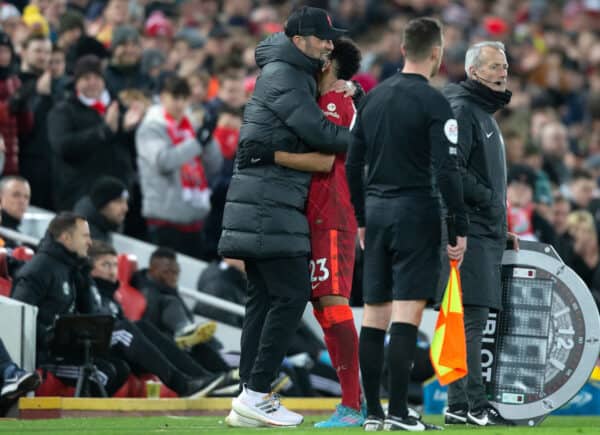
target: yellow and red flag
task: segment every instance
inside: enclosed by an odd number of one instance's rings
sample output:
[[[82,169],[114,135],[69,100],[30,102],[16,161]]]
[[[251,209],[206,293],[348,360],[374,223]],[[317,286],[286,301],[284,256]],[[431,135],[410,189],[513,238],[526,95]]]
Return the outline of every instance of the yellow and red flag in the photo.
[[[462,298],[462,292],[457,260],[450,260],[450,274],[447,286],[442,301],[430,350],[430,358],[440,384],[446,385],[463,377],[467,374],[466,347]]]

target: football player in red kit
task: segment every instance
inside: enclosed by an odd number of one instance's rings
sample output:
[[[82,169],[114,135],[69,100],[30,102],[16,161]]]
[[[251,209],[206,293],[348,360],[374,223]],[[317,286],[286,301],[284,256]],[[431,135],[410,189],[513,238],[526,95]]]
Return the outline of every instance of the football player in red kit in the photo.
[[[358,351],[358,339],[351,308],[348,303],[352,286],[357,226],[346,177],[344,152],[335,156],[332,170],[328,173],[320,173],[313,175],[308,195],[307,215],[311,236],[311,248],[310,273],[312,289],[311,298],[316,318],[323,329],[325,342],[342,388],[342,402],[328,420],[317,423],[316,427],[362,426],[363,419],[360,410],[360,393]],[[334,49],[326,66],[319,79],[319,104],[327,118],[334,123],[350,127],[355,119],[356,111],[352,99],[330,89],[337,79],[349,80],[357,71],[360,65],[360,53],[357,47],[347,39],[340,39],[334,43]]]

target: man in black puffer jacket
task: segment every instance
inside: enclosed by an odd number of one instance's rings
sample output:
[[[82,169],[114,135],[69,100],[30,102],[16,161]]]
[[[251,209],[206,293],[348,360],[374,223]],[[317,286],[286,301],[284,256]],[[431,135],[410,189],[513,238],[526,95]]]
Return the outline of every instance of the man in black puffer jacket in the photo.
[[[468,375],[450,385],[448,391],[448,409],[445,416],[446,424],[504,425],[508,424],[488,402],[482,379],[481,364],[481,342],[489,311],[501,309],[501,264],[507,236],[517,242],[515,235],[507,233],[506,206],[506,166],[504,141],[493,114],[509,103],[511,92],[506,89],[508,66],[503,43],[486,41],[474,45],[467,51],[465,64],[468,80],[459,84],[450,84],[442,91],[450,103],[458,123],[458,151],[463,170],[463,193],[469,216],[468,247],[460,270],[462,284],[467,352]]]
[[[345,152],[350,140],[349,131],[328,122],[316,101],[317,91],[316,78],[324,59],[333,49],[333,41],[343,33],[332,27],[330,18],[323,9],[304,7],[290,14],[283,33],[274,34],[259,44],[256,50],[256,60],[261,72],[253,95],[245,109],[238,150],[237,163],[227,195],[219,249],[220,256],[244,259],[249,283],[241,346],[240,377],[245,386],[240,396],[233,401],[233,409],[227,421],[230,425],[244,425],[238,418],[238,414],[259,424],[293,426],[302,422],[302,416],[287,410],[275,400],[262,405],[264,394],[269,392],[289,343],[297,327],[311,292],[308,265],[310,247],[308,225],[305,215],[305,205],[312,173],[289,169],[273,164],[275,150],[297,153],[316,151],[332,153]],[[254,149],[260,144],[260,152],[244,160],[244,153],[250,148]]]

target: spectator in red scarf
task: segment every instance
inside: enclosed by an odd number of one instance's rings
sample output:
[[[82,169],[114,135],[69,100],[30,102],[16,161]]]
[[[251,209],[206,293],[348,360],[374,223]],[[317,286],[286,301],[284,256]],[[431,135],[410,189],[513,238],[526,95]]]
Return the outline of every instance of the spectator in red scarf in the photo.
[[[158,245],[170,247],[181,253],[199,257],[201,246],[201,231],[204,219],[210,211],[210,202],[211,190],[208,183],[220,169],[223,159],[219,146],[210,135],[202,134],[199,138],[186,114],[191,92],[188,82],[182,78],[172,76],[166,79],[160,94],[160,104],[150,107],[136,133],[137,158],[142,194],[142,214],[147,220],[150,241]]]
[[[86,55],[79,59],[74,70],[75,94],[56,105],[48,115],[48,134],[55,159],[54,166],[54,183],[55,205],[58,210],[71,210],[77,201],[89,192],[95,180],[104,175],[117,177],[128,187],[134,178],[134,169],[132,152],[134,136],[133,131],[141,118],[144,110],[142,105],[131,104],[127,111],[121,109],[118,102],[114,100],[106,89],[99,58],[93,55]]]

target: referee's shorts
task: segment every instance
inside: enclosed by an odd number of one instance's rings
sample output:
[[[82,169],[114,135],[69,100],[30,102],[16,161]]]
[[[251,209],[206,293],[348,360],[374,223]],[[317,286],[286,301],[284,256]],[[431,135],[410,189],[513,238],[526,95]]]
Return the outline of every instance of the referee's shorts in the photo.
[[[393,198],[383,198],[368,196],[366,200],[366,230],[363,279],[363,295],[365,303],[370,304],[389,302],[393,300],[434,300],[441,268],[440,251],[441,238],[440,207],[438,198],[416,194]]]

